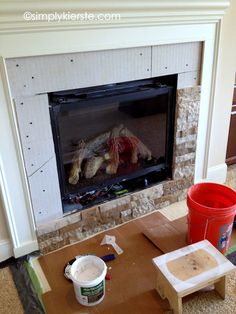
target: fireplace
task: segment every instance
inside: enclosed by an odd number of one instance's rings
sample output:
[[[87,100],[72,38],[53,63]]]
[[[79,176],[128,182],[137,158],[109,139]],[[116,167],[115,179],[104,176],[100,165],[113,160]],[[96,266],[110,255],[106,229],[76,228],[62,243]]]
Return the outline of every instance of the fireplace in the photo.
[[[175,100],[177,80],[177,75],[127,82],[65,91],[55,92],[49,94],[50,113],[56,156],[62,202],[64,212],[80,210],[125,194],[149,187],[172,176],[172,168]]]
[[[24,10],[41,13],[67,10],[76,11],[80,5],[73,1],[62,6],[57,2],[50,2],[46,9],[44,5],[37,6],[33,3],[27,7],[23,4],[17,9],[9,3],[5,3],[1,37],[1,105],[0,125],[2,129],[1,145],[0,172],[1,188],[15,256],[26,254],[40,247],[45,252],[79,240],[96,232],[109,228],[177,201],[185,196],[187,187],[195,181],[212,180],[223,183],[226,172],[223,154],[226,136],[226,131],[222,132],[214,132],[226,117],[227,107],[214,104],[219,36],[221,25],[220,20],[228,4],[226,0],[213,2],[209,0],[203,7],[201,1],[189,1],[189,6],[177,0],[174,8],[172,1],[151,1],[146,4],[130,1],[115,3],[82,2],[79,10],[95,13],[99,11],[117,12],[122,14],[121,20],[108,23],[89,21],[82,23],[75,21],[48,23],[44,21],[24,21],[22,15]],[[50,120],[48,95],[54,92],[100,86],[161,77],[173,74],[177,75],[177,82],[172,169],[172,176],[142,189],[90,207],[70,215],[65,213],[62,208],[60,187]],[[192,49],[194,43],[202,43],[203,49]],[[202,50],[202,56],[194,52]],[[215,143],[219,146],[216,152]]]
[[[185,198],[187,190],[194,180],[200,100],[201,70],[203,45],[201,41],[192,42],[68,54],[7,59],[7,65],[11,86],[27,178],[40,249],[45,252],[114,226]]]

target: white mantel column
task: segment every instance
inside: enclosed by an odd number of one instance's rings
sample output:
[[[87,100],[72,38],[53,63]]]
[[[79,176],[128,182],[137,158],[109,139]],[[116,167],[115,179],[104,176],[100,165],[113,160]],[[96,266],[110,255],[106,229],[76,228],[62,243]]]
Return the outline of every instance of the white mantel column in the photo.
[[[27,199],[27,193],[26,186],[22,180],[23,173],[20,172],[19,164],[20,158],[19,151],[17,151],[15,144],[12,127],[10,123],[12,120],[9,116],[10,112],[7,110],[11,105],[5,73],[5,69],[3,59],[0,65],[0,97],[1,101],[0,128],[0,148],[1,146],[0,155],[0,184],[3,204],[1,204],[5,212],[8,223],[8,228],[10,235],[13,252],[15,257],[21,256],[38,249],[33,220],[32,213],[30,209],[29,199]],[[7,106],[3,106],[4,102]]]

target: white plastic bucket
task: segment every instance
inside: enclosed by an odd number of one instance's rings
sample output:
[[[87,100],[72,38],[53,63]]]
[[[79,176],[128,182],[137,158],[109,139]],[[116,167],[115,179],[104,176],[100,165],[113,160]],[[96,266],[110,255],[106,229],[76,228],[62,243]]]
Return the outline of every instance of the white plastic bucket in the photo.
[[[93,306],[101,302],[105,295],[105,278],[107,269],[106,265],[102,259],[96,256],[90,255],[85,256],[79,256],[71,266],[70,271],[70,277],[73,282],[74,289],[76,298],[80,304],[87,306]]]

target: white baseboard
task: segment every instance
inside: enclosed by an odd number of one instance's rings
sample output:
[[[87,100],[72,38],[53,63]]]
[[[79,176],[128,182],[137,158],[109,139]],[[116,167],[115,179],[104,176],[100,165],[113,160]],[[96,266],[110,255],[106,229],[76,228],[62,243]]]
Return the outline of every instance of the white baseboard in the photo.
[[[207,178],[203,181],[213,182],[223,184],[226,182],[227,171],[227,167],[226,163],[224,163],[222,164],[208,168]]]
[[[13,251],[12,244],[10,240],[11,239],[3,239],[5,240],[0,240],[0,262],[1,262],[13,256]]]
[[[31,241],[27,243],[22,246],[21,246],[17,248],[13,248],[14,257],[16,258],[26,255],[35,251],[38,250],[39,246],[38,248],[38,242],[36,241]]]

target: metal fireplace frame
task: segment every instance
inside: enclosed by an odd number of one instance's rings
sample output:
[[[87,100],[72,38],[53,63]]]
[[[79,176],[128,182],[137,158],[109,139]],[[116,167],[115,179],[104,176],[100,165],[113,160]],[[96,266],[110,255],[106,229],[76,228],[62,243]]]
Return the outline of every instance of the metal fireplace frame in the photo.
[[[100,202],[108,201],[112,198],[102,198],[98,201],[90,202],[85,206],[80,205],[70,206],[67,205],[79,196],[106,188],[110,189],[113,184],[120,183],[129,182],[134,185],[137,183],[137,190],[146,188],[165,179],[172,177],[172,165],[174,137],[175,107],[177,80],[177,74],[175,75],[125,82],[93,87],[83,88],[72,90],[55,92],[49,93],[49,106],[52,130],[55,149],[62,204],[64,212],[68,212],[68,207],[73,209],[73,211],[84,209]],[[74,192],[67,192],[66,176],[62,157],[63,153],[60,140],[60,131],[58,117],[61,111],[78,109],[78,106],[83,106],[87,108],[91,105],[98,106],[102,104],[123,101],[132,101],[153,98],[162,95],[168,95],[166,106],[165,155],[164,160],[160,163],[139,169],[129,174],[119,175],[109,179],[102,183],[79,188]],[[140,179],[144,179],[144,184],[140,188]],[[149,184],[150,175],[152,179]]]

